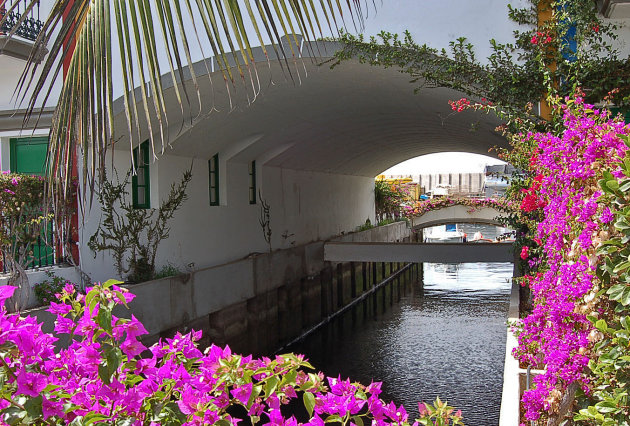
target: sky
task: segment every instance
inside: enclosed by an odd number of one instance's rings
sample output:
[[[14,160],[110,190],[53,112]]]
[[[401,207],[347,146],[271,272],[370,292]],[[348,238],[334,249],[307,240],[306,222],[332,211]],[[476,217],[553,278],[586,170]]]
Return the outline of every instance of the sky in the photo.
[[[483,172],[485,165],[505,164],[505,162],[492,157],[477,154],[454,152],[445,152],[426,155],[410,159],[396,165],[382,173],[385,175],[412,175],[457,172],[462,173]]]

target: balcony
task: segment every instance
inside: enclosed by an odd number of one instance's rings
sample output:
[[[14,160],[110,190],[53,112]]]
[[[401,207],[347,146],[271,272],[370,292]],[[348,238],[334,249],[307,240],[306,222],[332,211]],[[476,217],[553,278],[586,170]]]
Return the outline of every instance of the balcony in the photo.
[[[0,20],[5,20],[0,26],[0,35],[9,33],[17,27],[15,35],[24,39],[32,41],[36,40],[44,24],[40,19],[40,7],[39,2],[29,11],[28,16],[24,17],[21,11],[20,4],[22,5],[22,11],[25,9],[24,1],[0,1]]]
[[[0,21],[4,21],[0,24],[0,55],[5,55],[24,60],[28,59],[33,49],[33,43],[37,38],[43,26],[40,16],[40,6],[39,1],[24,17],[25,5],[24,0],[0,0]],[[45,49],[41,49],[41,54],[36,57],[36,61],[41,60],[45,53]],[[15,31],[11,37],[7,35],[13,31]]]

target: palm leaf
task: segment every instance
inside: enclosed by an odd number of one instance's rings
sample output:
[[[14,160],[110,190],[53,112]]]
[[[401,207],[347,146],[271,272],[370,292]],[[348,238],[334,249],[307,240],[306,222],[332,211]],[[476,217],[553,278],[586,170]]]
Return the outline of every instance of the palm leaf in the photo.
[[[83,194],[93,193],[96,181],[105,178],[106,154],[114,142],[125,135],[131,149],[140,142],[141,135],[148,134],[154,157],[169,144],[169,115],[178,111],[167,111],[161,68],[167,65],[182,118],[185,110],[191,110],[191,96],[184,82],[184,69],[186,65],[197,94],[197,109],[200,115],[203,107],[199,83],[193,65],[191,41],[196,40],[197,45],[209,44],[227,88],[228,97],[237,87],[237,83],[246,87],[248,101],[256,100],[261,88],[252,50],[252,39],[262,45],[269,69],[271,60],[280,60],[281,69],[293,79],[294,75],[289,66],[289,58],[297,65],[300,56],[297,31],[309,41],[324,36],[320,16],[325,20],[331,32],[338,27],[337,18],[349,12],[353,22],[361,21],[364,7],[359,0],[347,0],[345,5],[339,0],[252,0],[242,0],[54,0],[51,11],[35,43],[35,47],[16,88],[15,99],[26,104],[25,125],[37,110],[36,105],[49,101],[54,81],[61,77],[64,60],[70,59],[51,128],[48,164],[51,191],[62,199],[69,193],[74,164],[81,158]],[[115,133],[113,105],[115,72],[121,74],[126,128],[121,135]],[[275,57],[270,57],[264,45],[265,36],[271,40]],[[38,63],[36,53],[43,48],[48,48],[48,55],[42,63]],[[27,10],[33,9],[39,0],[27,0]],[[146,131],[141,129],[141,116],[146,122]],[[67,45],[75,45],[74,50],[66,49]],[[166,52],[161,61],[158,52]],[[288,42],[283,46],[282,35]],[[185,127],[182,120],[179,132]],[[120,67],[111,67],[115,61]],[[206,63],[209,78],[211,71]],[[136,96],[136,86],[141,96]]]

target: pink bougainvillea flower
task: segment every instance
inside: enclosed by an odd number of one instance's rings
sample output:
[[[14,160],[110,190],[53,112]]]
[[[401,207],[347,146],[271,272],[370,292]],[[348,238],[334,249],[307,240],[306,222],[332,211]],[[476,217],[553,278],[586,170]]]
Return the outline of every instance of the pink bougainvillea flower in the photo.
[[[529,255],[529,247],[527,246],[523,246],[521,250],[520,257],[523,260],[527,259]]]
[[[46,388],[47,384],[46,376],[42,374],[29,372],[22,368],[17,374],[17,386],[16,395],[25,395],[33,397],[37,397]]]
[[[12,286],[8,286],[4,285],[6,286],[0,286],[0,308],[3,308],[6,300],[12,297],[16,289],[16,287]]]

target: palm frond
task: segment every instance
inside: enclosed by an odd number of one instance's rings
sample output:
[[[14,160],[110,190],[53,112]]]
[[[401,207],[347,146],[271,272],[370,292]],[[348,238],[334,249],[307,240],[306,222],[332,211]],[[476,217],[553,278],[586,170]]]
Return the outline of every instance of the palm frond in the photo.
[[[105,179],[106,153],[120,135],[114,134],[114,91],[121,91],[130,149],[139,142],[141,122],[146,122],[154,158],[169,144],[169,116],[185,116],[184,111],[202,111],[204,99],[193,64],[192,45],[194,39],[201,50],[208,44],[222,76],[229,96],[240,85],[246,85],[248,102],[254,101],[260,92],[261,86],[254,58],[252,40],[261,45],[270,69],[270,61],[280,61],[282,70],[292,79],[300,79],[299,68],[291,69],[290,63],[296,64],[300,60],[298,32],[309,42],[325,35],[337,35],[338,19],[344,20],[344,13],[349,14],[356,27],[360,26],[366,5],[359,0],[334,1],[327,0],[216,0],[54,0],[50,13],[35,43],[35,47],[16,88],[16,100],[26,103],[25,125],[38,110],[37,105],[46,104],[52,95],[55,81],[65,74],[64,83],[57,104],[50,135],[48,171],[51,193],[63,199],[69,193],[76,160],[81,159],[83,194],[92,194],[97,180]],[[163,66],[172,80],[179,111],[168,111],[165,99],[165,88],[162,81]],[[189,75],[196,92],[196,100],[185,83],[185,69]],[[35,54],[43,47],[49,50],[44,62],[39,63]],[[326,23],[332,34],[324,34],[321,23],[323,19]],[[41,0],[28,0],[27,11]],[[112,87],[117,78],[122,81],[122,88]],[[272,44],[272,52],[265,49],[265,39]],[[184,128],[183,117],[178,131]]]

